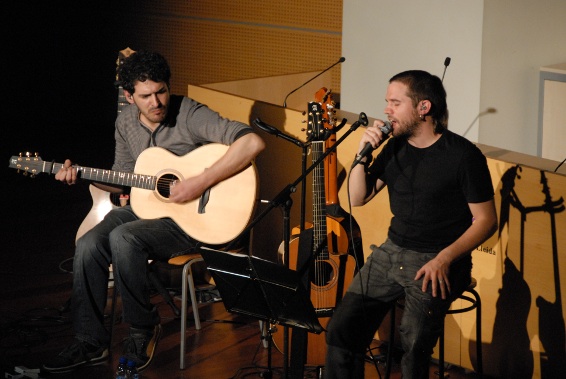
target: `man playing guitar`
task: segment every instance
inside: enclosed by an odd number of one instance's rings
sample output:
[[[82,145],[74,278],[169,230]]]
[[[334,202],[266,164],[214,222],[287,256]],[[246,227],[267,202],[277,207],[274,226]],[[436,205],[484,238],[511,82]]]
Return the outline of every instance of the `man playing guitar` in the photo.
[[[138,371],[146,368],[152,360],[161,330],[158,312],[150,301],[147,277],[147,260],[167,260],[173,256],[187,253],[200,241],[175,222],[175,214],[181,214],[180,209],[206,194],[206,198],[194,214],[194,218],[204,212],[207,201],[214,202],[214,187],[252,165],[252,161],[265,147],[263,140],[246,124],[225,119],[207,107],[187,97],[170,94],[170,69],[164,57],[156,53],[139,51],[126,58],[118,68],[118,83],[122,86],[128,104],[116,119],[115,138],[116,144],[113,171],[102,171],[100,181],[93,179],[98,187],[114,193],[120,193],[132,182],[145,182],[146,176],[135,174],[138,159],[148,149],[162,148],[176,156],[190,154],[211,143],[229,146],[217,160],[206,167],[183,177],[181,168],[158,180],[155,191],[148,191],[138,194],[132,190],[132,206],[118,207],[109,212],[103,221],[78,239],[74,258],[72,306],[75,341],[43,367],[49,372],[66,372],[81,366],[102,363],[108,358],[109,331],[104,327],[104,309],[107,297],[109,266],[113,265],[115,284],[122,297],[124,320],[130,324],[130,333],[124,344],[124,354],[137,362]],[[136,207],[136,198],[143,200],[158,198],[173,210],[171,217],[144,216],[143,207]],[[58,180],[71,186],[84,174],[66,159],[54,177]],[[160,165],[159,158],[152,157],[150,164]],[[119,186],[105,184],[101,183],[124,184]],[[121,182],[123,174],[128,179]]]

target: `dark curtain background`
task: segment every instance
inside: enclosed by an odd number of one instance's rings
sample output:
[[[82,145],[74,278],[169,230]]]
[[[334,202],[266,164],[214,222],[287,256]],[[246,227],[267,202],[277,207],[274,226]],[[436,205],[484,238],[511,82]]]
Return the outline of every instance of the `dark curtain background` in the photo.
[[[125,24],[129,2],[39,1],[30,2],[10,1],[2,4],[2,55],[2,102],[1,107],[2,137],[0,141],[3,180],[1,202],[3,226],[0,271],[2,296],[17,297],[20,291],[26,291],[25,282],[42,280],[42,275],[60,271],[59,264],[73,254],[75,232],[91,206],[87,182],[70,187],[55,181],[51,175],[43,174],[33,179],[8,168],[9,158],[22,152],[38,152],[43,160],[61,162],[68,157],[82,166],[108,168],[112,165],[114,144],[113,133],[117,107],[117,91],[114,86],[116,62],[119,51],[135,43]],[[71,276],[63,273],[62,280],[67,280]]]

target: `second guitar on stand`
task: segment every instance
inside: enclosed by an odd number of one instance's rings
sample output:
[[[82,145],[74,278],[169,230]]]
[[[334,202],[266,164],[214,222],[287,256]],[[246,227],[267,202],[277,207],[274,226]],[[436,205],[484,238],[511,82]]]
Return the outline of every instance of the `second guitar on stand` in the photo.
[[[292,239],[289,246],[289,268],[300,271],[307,264],[304,283],[309,288],[311,299],[322,326],[326,328],[334,309],[339,303],[357,271],[357,262],[363,265],[363,255],[360,229],[353,218],[350,229],[350,215],[339,206],[337,192],[337,167],[336,150],[325,158],[324,165],[320,164],[312,171],[313,204],[312,208],[313,218],[312,223],[307,223],[301,232],[301,227],[293,228]],[[312,163],[316,162],[324,153],[325,149],[331,148],[336,140],[334,127],[333,106],[329,91],[324,88],[316,93],[316,101],[308,103],[308,131],[311,135]],[[317,334],[308,333],[306,343],[306,355],[304,349],[304,341],[295,337],[291,331],[291,369],[300,370],[305,364],[311,366],[324,366],[326,350],[325,333]],[[276,345],[282,346],[282,332],[276,332],[273,337]]]

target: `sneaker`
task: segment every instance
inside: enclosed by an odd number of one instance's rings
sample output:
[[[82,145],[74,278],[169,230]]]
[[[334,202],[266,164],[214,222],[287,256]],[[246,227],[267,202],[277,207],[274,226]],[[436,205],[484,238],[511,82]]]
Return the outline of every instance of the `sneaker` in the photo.
[[[154,328],[149,330],[130,327],[130,336],[124,341],[124,354],[128,360],[133,360],[136,364],[138,371],[145,369],[152,361],[161,333],[161,325],[157,324]]]
[[[109,358],[109,353],[108,348],[96,346],[84,341],[77,340],[67,347],[53,359],[49,362],[44,364],[43,367],[47,372],[58,373],[68,372],[82,366],[89,366],[103,363]]]

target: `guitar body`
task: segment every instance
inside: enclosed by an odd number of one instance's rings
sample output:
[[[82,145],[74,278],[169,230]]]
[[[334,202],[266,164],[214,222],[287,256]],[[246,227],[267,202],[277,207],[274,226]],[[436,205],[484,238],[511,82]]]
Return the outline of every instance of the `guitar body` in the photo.
[[[208,190],[201,198],[182,204],[171,203],[168,198],[170,177],[177,180],[184,180],[201,173],[213,164],[225,154],[229,147],[221,144],[207,144],[181,157],[177,156],[162,148],[154,147],[146,149],[139,157],[136,163],[135,172],[142,174],[147,173],[157,177],[157,186],[150,190],[132,187],[130,201],[133,210],[140,218],[149,219],[169,217],[175,221],[186,233],[204,243],[218,244],[227,243],[239,235],[248,224],[252,217],[256,199],[257,187],[257,177],[255,167],[251,164],[241,172],[217,184]],[[223,229],[218,230],[221,224]]]
[[[89,212],[77,230],[75,241],[77,240],[89,230],[99,223],[109,211],[116,207],[112,202],[110,197],[110,193],[90,184],[89,189],[93,203],[93,204]]]
[[[326,220],[327,228],[327,234],[328,250],[331,254],[324,254],[324,258],[318,258],[312,263],[309,277],[311,300],[315,310],[332,309],[339,303],[356,272],[356,260],[351,251],[350,247],[349,234],[341,223],[346,220],[337,219],[328,215]],[[293,270],[301,269],[298,267],[300,234],[299,227],[294,227],[292,233],[292,238],[289,245],[289,268]],[[285,258],[283,250],[283,244],[280,244],[279,257],[284,262]],[[313,224],[307,223],[306,228],[306,232],[312,232]]]
[[[313,262],[309,271],[310,298],[316,311],[320,316],[318,320],[325,331],[332,311],[339,303],[353,279],[356,269],[356,259],[348,253],[349,248],[348,234],[340,221],[328,215],[326,220],[327,228],[327,237],[329,254]],[[308,333],[306,364],[313,366],[321,366],[325,364],[326,346],[326,332],[320,334]],[[300,269],[298,262],[300,237],[295,236],[289,243],[289,268],[295,270]],[[275,343],[282,343],[283,334],[278,332],[273,336]],[[312,225],[307,225],[307,229],[303,233],[312,231]],[[291,339],[294,331],[290,330],[289,334]],[[294,228],[292,232],[298,232],[298,228]]]
[[[363,245],[362,242],[361,229],[354,217],[347,212],[338,204],[326,204],[327,218],[327,223],[331,229],[332,234],[329,234],[329,238],[333,238],[337,241],[329,241],[329,244],[336,245],[333,251],[339,251],[341,255],[345,252],[355,260],[358,268],[362,267],[364,263]]]

